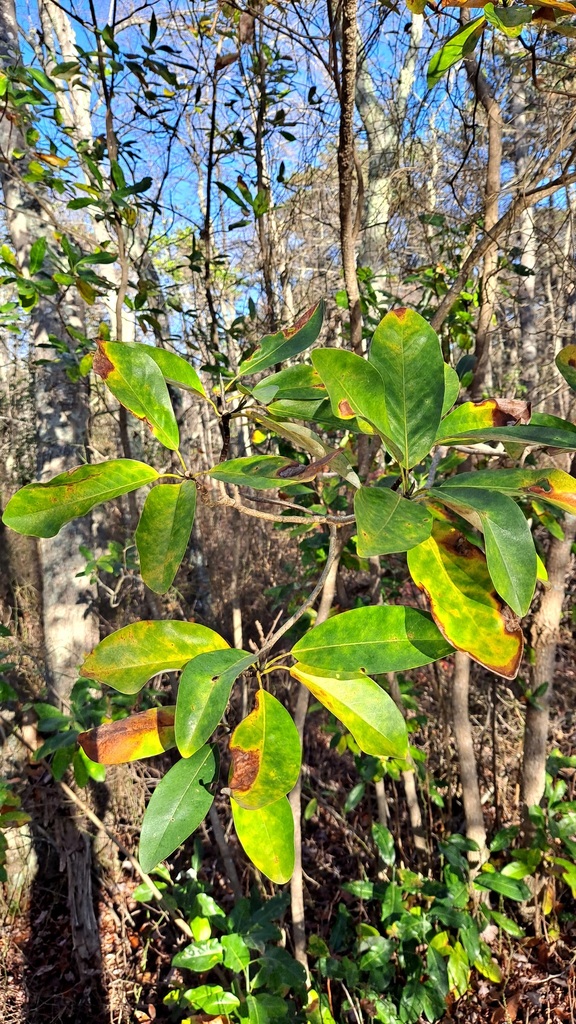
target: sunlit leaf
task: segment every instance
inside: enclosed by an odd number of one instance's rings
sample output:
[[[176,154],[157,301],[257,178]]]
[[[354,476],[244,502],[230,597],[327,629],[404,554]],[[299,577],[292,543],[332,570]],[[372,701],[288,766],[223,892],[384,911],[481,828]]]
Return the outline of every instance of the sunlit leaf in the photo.
[[[179,431],[165,380],[160,368],[147,350],[148,346],[98,341],[98,351],[94,357],[93,369],[104,381],[117,400],[138,418],[146,422],[154,436],[168,449],[177,451],[179,444]]]
[[[519,668],[523,649],[523,636],[516,614],[498,598],[489,574],[484,554],[448,523],[438,521],[434,524],[432,536],[422,544],[408,552],[408,566],[414,582],[428,597],[434,618],[442,633],[451,644],[490,670],[507,678],[515,678]]]
[[[238,726],[230,739],[231,766],[229,784],[231,793],[236,803],[247,809],[257,809],[276,802],[293,788],[297,780],[301,763],[301,746],[297,730],[289,713],[273,695],[263,689],[255,693],[255,708]]]
[[[433,55],[429,63],[427,74],[427,85],[429,89],[438,83],[451,67],[468,55],[472,53],[485,27],[486,21],[485,16],[480,16],[460,28],[445,42],[440,50]]]
[[[434,441],[441,419],[445,389],[445,377],[444,364],[438,336],[428,323],[415,311],[400,307],[388,313],[376,328],[369,351],[369,360],[377,369],[383,381],[389,435],[402,453],[402,464],[410,468],[422,460],[428,453]],[[425,365],[426,373],[421,372]]]
[[[113,722],[105,723],[78,736],[78,742],[85,753],[92,761],[106,765],[119,764],[157,755],[175,746],[174,726],[175,706],[150,709]]]
[[[354,609],[332,617],[325,622],[309,631],[292,649],[293,656],[314,670],[320,669],[330,673],[355,673],[363,671],[370,675],[394,671],[402,671],[428,664],[452,653],[452,647],[447,643],[430,617],[425,613],[411,607],[382,605]]]
[[[143,819],[140,839],[139,858],[143,870],[148,872],[177,849],[195,830],[207,814],[213,801],[213,797],[208,788],[215,778],[217,767],[213,750],[209,747],[203,747],[190,758],[178,761],[163,777],[154,790]]]
[[[444,396],[442,411],[442,416],[445,416],[451,409],[458,397],[460,390],[460,379],[456,370],[446,363],[444,363],[444,381],[445,385]]]
[[[494,489],[503,493],[537,499],[559,508],[571,514],[576,514],[576,478],[560,470],[546,467],[541,469],[525,469],[481,470],[457,475],[442,483],[442,491],[457,490],[461,487],[468,488]]]
[[[180,621],[139,621],[124,627],[102,640],[85,660],[80,671],[83,677],[96,679],[113,687],[121,692],[129,694],[138,692],[153,676],[161,672],[179,670],[191,659],[209,651],[227,649],[228,645],[224,639],[211,629],[196,623]]]
[[[51,537],[56,535],[64,524],[87,513],[97,505],[127,493],[158,479],[159,474],[152,467],[138,461],[127,459],[119,459],[97,464],[87,464],[57,476],[45,483],[31,483],[20,489],[9,501],[2,517],[4,524],[20,533],[40,537]]]
[[[312,361],[328,391],[334,416],[345,421],[358,417],[379,432],[391,454],[398,460],[402,460],[402,451],[390,436],[390,425],[386,408],[384,384],[376,366],[349,350],[333,349],[318,349],[312,353]]]
[[[285,457],[277,456],[256,455],[248,457],[235,459],[220,463],[209,471],[209,475],[216,479],[242,486],[247,486],[257,489],[276,489],[281,488],[283,483],[289,482],[289,476],[284,480],[282,473],[294,466],[294,461]]]
[[[192,481],[184,481],[179,484],[159,484],[150,491],[146,499],[135,535],[140,562],[141,574],[145,584],[156,593],[163,594],[170,588],[185,553],[193,526],[196,504],[196,484]]]
[[[304,664],[298,663],[289,670],[293,676],[306,686],[315,697],[337,717],[352,734],[361,750],[376,757],[386,757],[405,758],[408,752],[408,744],[406,724],[403,716],[390,696],[372,679],[364,674],[352,677],[340,676],[327,677],[319,675]]]
[[[262,371],[270,366],[283,361],[296,355],[313,344],[319,335],[322,325],[324,313],[324,302],[322,300],[308,310],[291,328],[285,328],[272,335],[266,336],[261,342],[259,347],[253,355],[241,362],[238,371],[240,377]]]
[[[555,361],[557,368],[572,389],[576,390],[576,345],[567,345],[557,355]]]
[[[225,711],[233,684],[240,674],[254,662],[256,656],[234,649],[212,651],[195,657],[185,666],[179,682],[176,708],[175,731],[178,748],[183,757],[189,757],[208,740],[218,725]]]
[[[536,553],[529,526],[521,510],[512,498],[495,490],[482,489],[478,487],[453,487],[448,489],[440,488],[432,490],[432,495],[439,498],[466,518],[473,512],[472,523],[480,528],[484,535],[488,571],[498,594],[519,616],[526,615],[534,594],[537,568]]]
[[[288,797],[284,796],[276,802],[255,810],[243,808],[232,799],[231,804],[234,824],[238,838],[247,856],[261,872],[277,884],[283,884],[291,878],[294,868],[294,821]]]
[[[163,348],[137,343],[127,343],[133,350],[140,351],[152,358],[159,368],[165,380],[170,383],[188,391],[194,392],[206,397],[206,391],[195,369],[187,360],[175,353]]]
[[[432,516],[426,508],[402,497],[396,492],[384,487],[363,487],[355,493],[354,508],[357,526],[357,550],[360,557],[365,557],[406,551],[420,543],[430,535],[432,524]]]
[[[443,419],[436,436],[436,443],[443,443],[445,439],[484,428],[514,426],[518,424],[527,424],[530,419],[530,407],[528,403],[517,399],[489,399],[478,402],[466,402],[454,409]]]

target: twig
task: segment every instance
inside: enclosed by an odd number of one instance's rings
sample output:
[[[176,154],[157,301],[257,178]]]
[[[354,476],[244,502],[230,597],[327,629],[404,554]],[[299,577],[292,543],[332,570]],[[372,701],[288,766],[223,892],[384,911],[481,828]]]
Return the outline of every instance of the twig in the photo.
[[[312,514],[307,516],[279,516],[246,506],[239,501],[227,496],[223,496],[217,500],[209,499],[206,503],[211,507],[223,506],[233,508],[245,515],[260,519],[277,523],[308,524],[324,524],[339,527],[354,523],[356,518],[352,515],[335,515],[331,514],[323,515]]]

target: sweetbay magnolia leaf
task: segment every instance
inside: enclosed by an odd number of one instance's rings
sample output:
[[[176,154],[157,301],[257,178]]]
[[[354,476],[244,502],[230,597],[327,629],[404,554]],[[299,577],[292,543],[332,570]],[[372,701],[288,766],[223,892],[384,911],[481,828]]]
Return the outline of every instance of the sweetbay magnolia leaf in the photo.
[[[152,433],[162,445],[170,450],[177,450],[179,446],[179,430],[162,370],[147,351],[148,346],[99,341],[93,364],[94,372],[101,376],[118,401],[137,417],[147,423]]]
[[[175,746],[174,722],[175,718],[175,706],[150,709],[117,721],[106,723],[79,735],[78,742],[88,757],[95,762],[107,765],[120,764],[160,754]]]
[[[140,562],[141,575],[146,585],[156,593],[163,594],[170,588],[186,551],[193,525],[196,506],[196,484],[192,481],[184,481],[179,484],[159,484],[150,491],[146,499],[135,535]]]
[[[255,810],[276,802],[293,788],[297,781],[301,762],[301,750],[298,732],[290,715],[280,702],[267,691],[259,690],[255,697],[255,707],[251,714],[240,723],[233,734],[230,742],[231,764],[229,786],[231,794],[237,804],[246,809]]]
[[[262,341],[260,346],[252,356],[241,362],[238,372],[240,376],[246,376],[264,370],[273,365],[296,355],[312,345],[316,340],[321,330],[324,314],[324,303],[322,299],[303,314],[301,318],[290,328],[286,328],[273,335],[266,336]]]
[[[176,708],[175,735],[178,748],[183,757],[190,757],[208,740],[218,725],[226,709],[232,687],[239,675],[254,663],[256,656],[234,649],[212,651],[195,657],[184,668],[179,683]]]
[[[235,800],[231,801],[233,820],[238,839],[250,860],[260,871],[277,884],[283,884],[290,880],[294,869],[295,854],[294,841],[294,819],[288,797],[284,796],[276,802],[257,809],[247,809],[239,805]]]

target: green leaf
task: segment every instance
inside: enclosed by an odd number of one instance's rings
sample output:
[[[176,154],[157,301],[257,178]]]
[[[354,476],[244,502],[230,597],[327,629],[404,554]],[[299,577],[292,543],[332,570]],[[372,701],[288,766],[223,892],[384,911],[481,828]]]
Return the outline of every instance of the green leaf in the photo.
[[[145,584],[153,591],[159,594],[165,594],[172,584],[186,550],[193,526],[196,504],[196,484],[192,481],[184,481],[179,484],[159,484],[150,491],[146,499],[135,535],[140,562],[141,574]]]
[[[210,985],[204,985],[191,989],[186,989],[185,998],[191,1005],[204,1011],[208,1014],[220,1014],[220,1020],[225,1019],[221,1016],[235,1009],[241,1004],[239,998],[231,992],[224,990],[222,986]],[[192,968],[198,971],[198,965]]]
[[[105,723],[79,735],[78,742],[81,748],[91,761],[105,765],[121,764],[160,754],[175,746],[174,724],[175,708],[171,707],[154,708],[114,721]]]
[[[240,674],[254,663],[255,656],[234,649],[212,651],[195,657],[185,666],[179,683],[176,710],[175,731],[178,748],[183,757],[189,757],[208,740],[218,725],[225,711],[233,684]]]
[[[502,603],[495,593],[483,552],[448,523],[435,521],[431,538],[407,553],[408,568],[415,583],[428,597],[434,619],[445,637],[455,647],[469,654],[471,658],[495,673],[511,679],[515,678],[520,664],[523,648],[523,635],[514,613]]]
[[[250,950],[241,935],[235,933],[222,936],[221,941],[224,952],[224,965],[235,973],[242,973],[249,966],[251,959],[251,955]]]
[[[206,398],[206,391],[195,369],[187,360],[175,353],[165,349],[138,343],[122,343],[129,344],[132,350],[140,351],[154,360],[166,381],[184,390],[195,392]]]
[[[241,208],[245,216],[248,215],[249,211],[246,201],[242,198],[233,190],[228,186],[222,182],[216,182],[217,187],[232,201]]]
[[[460,379],[455,369],[446,363],[444,363],[444,382],[445,386],[442,413],[443,418],[449,412],[457,399],[460,391]]]
[[[290,482],[290,472],[283,476],[283,472],[293,469],[295,464],[293,460],[278,456],[257,455],[223,462],[212,468],[207,474],[216,479],[242,486],[248,486],[255,489],[277,489]]]
[[[187,946],[173,957],[172,966],[188,969],[200,973],[207,972],[223,961],[223,948],[221,942],[217,939],[208,939]]]
[[[384,605],[354,609],[332,617],[325,622],[309,631],[292,649],[292,655],[314,670],[318,669],[340,673],[356,673],[363,671],[370,675],[394,671],[402,671],[428,664],[452,653],[452,648],[443,638],[430,617],[425,613],[409,607]]]
[[[43,264],[47,248],[47,240],[45,236],[39,236],[34,242],[30,250],[29,259],[29,270],[31,275],[36,274],[41,268]]]
[[[545,502],[571,514],[576,514],[576,478],[560,470],[548,468],[536,469],[523,469],[481,470],[457,475],[442,483],[442,492],[457,491],[460,487],[469,488],[493,489],[506,494],[532,498]]]
[[[255,693],[255,708],[238,726],[230,739],[231,765],[229,783],[231,794],[237,804],[246,809],[255,810],[275,803],[283,796],[292,790],[298,778],[301,764],[301,747],[297,729],[289,713],[273,695],[263,689]]]
[[[511,427],[520,424],[528,424],[530,417],[530,405],[519,399],[488,399],[478,402],[466,402],[454,409],[444,418],[436,435],[436,443],[445,443],[445,439],[468,432],[486,428],[498,427]]]
[[[437,439],[437,443],[448,444],[464,444],[469,445],[490,442],[512,443],[522,446],[547,447],[561,451],[576,451],[576,431],[570,428],[563,430],[529,424],[506,427],[499,427],[470,430],[463,433]]]
[[[191,659],[209,651],[227,649],[229,644],[213,630],[196,623],[179,621],[139,621],[124,627],[102,640],[85,660],[81,669],[82,676],[103,682],[126,694],[137,693],[153,676],[163,672],[179,670]]]
[[[472,52],[484,29],[487,20],[484,16],[480,16],[459,29],[447,40],[439,51],[433,55],[429,63],[427,74],[427,86],[429,90],[437,84],[452,66]]]
[[[152,467],[138,461],[127,459],[118,459],[94,465],[87,464],[57,476],[45,483],[32,483],[19,490],[8,503],[2,517],[4,524],[22,534],[40,537],[51,537],[56,535],[63,525],[75,518],[85,515],[95,506],[141,487],[158,479],[159,474]]]
[[[317,671],[297,662],[290,670],[291,674],[307,687],[313,695],[339,719],[352,734],[361,750],[376,757],[406,758],[408,751],[408,744],[406,724],[402,714],[390,696],[370,677],[363,675],[348,677],[336,672],[332,677],[320,676]]]
[[[555,361],[556,367],[572,389],[576,391],[576,345],[567,345],[557,355]]]
[[[119,258],[117,253],[110,252],[103,250],[101,250],[94,253],[82,256],[75,264],[75,269],[77,270],[83,266],[96,265],[113,265]]]
[[[399,462],[402,458],[402,451],[390,437],[390,425],[386,409],[384,383],[376,367],[356,354],[343,349],[319,349],[312,353],[313,364],[327,388],[334,416],[344,420],[350,420],[357,416],[372,426],[381,435],[388,450]]]
[[[501,913],[494,910],[490,909],[490,916],[499,927],[516,938],[521,938],[525,937],[525,931],[513,920]]]
[[[284,796],[276,802],[255,810],[250,810],[240,806],[235,800],[231,801],[234,824],[239,841],[248,857],[259,870],[276,884],[283,884],[289,880],[294,869],[294,821],[288,797]]]
[[[156,786],[144,815],[140,837],[139,860],[144,871],[148,872],[177,849],[195,830],[209,811],[214,798],[207,788],[213,781],[217,770],[216,761],[212,747],[202,747],[192,758],[179,760],[166,774]]]
[[[458,487],[445,491],[440,487],[429,492],[480,528],[484,534],[487,565],[490,576],[498,594],[519,616],[526,615],[533,598],[537,575],[536,553],[530,528],[522,512],[514,500],[504,494],[488,489]],[[472,510],[472,517],[466,514]]]
[[[508,877],[498,872],[481,872],[475,879],[474,884],[477,889],[486,889],[497,893],[507,898],[522,902],[530,900],[531,896],[530,888],[521,880]]]
[[[484,13],[488,22],[496,28],[502,31],[506,35],[511,38],[516,38],[520,36],[523,30],[532,20],[533,12],[532,8],[508,8],[500,6],[496,8],[493,3],[487,3],[484,8]]]
[[[297,366],[287,368],[265,378],[252,388],[252,395],[259,402],[266,405],[275,400],[317,401],[326,397],[326,389],[319,375],[312,365],[302,364]]]
[[[179,431],[165,380],[159,367],[153,358],[144,350],[146,346],[137,347],[121,343],[99,341],[93,365],[94,372],[99,374],[120,403],[140,419],[146,421],[153,435],[169,450],[177,450],[179,445]]]
[[[396,492],[384,487],[362,487],[356,493],[354,499],[354,508],[357,526],[357,550],[360,557],[365,557],[406,551],[427,539],[431,532],[433,519],[431,513],[423,506],[412,502],[402,497]]]
[[[323,299],[304,313],[296,323],[290,328],[285,328],[275,334],[264,337],[255,353],[240,363],[238,375],[243,376],[259,372],[275,364],[291,358],[312,345],[317,339],[321,329],[324,315],[324,302]]]
[[[409,468],[420,462],[430,451],[440,423],[445,393],[445,373],[442,352],[437,334],[419,314],[412,310],[401,308],[389,312],[376,328],[370,348],[369,359],[379,372],[384,384],[385,402],[390,436],[402,453],[402,464]]]

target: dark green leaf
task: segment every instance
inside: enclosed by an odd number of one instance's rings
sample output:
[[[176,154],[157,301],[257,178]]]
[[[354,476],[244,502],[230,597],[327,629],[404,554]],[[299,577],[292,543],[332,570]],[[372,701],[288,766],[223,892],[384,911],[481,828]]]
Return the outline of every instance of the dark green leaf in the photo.
[[[211,651],[192,659],[185,667],[179,682],[176,709],[175,729],[178,748],[183,757],[189,757],[208,740],[219,723],[225,711],[233,684],[240,674],[254,662],[255,656],[233,649]]]
[[[156,593],[163,594],[170,588],[185,553],[193,526],[196,504],[196,484],[192,481],[184,481],[180,484],[159,484],[150,491],[146,499],[135,535],[142,577],[146,585]]]
[[[354,507],[357,525],[357,550],[361,558],[406,551],[430,537],[433,522],[431,514],[424,506],[411,502],[388,488],[380,487],[362,487],[355,492]]]
[[[273,335],[269,335],[262,339],[259,347],[251,357],[241,362],[238,372],[239,376],[246,376],[266,369],[270,366],[291,358],[312,345],[317,339],[321,329],[324,315],[324,302],[322,300],[306,311],[292,327],[283,329]]]

